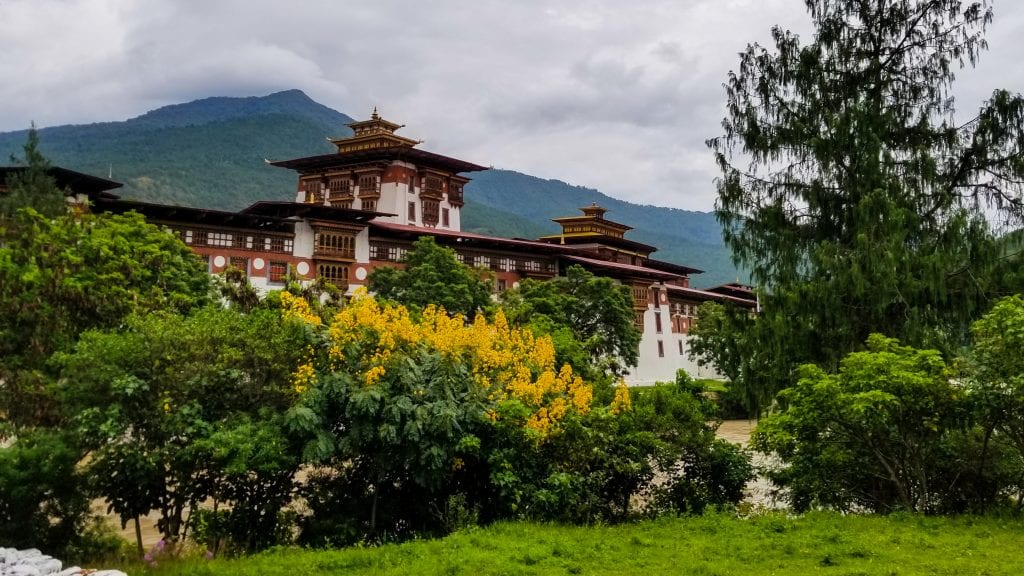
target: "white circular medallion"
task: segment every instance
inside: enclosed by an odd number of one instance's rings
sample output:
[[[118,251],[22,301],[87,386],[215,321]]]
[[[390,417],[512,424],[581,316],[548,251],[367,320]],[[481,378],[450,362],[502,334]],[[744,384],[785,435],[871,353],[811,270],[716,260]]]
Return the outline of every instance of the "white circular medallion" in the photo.
[[[300,276],[305,276],[309,273],[310,269],[308,262],[301,262],[296,265],[296,270]]]
[[[367,270],[361,266],[356,268],[355,273],[356,278],[361,281],[367,277]]]
[[[517,280],[516,282],[513,282],[512,287],[514,289],[515,289],[519,288],[520,284]]]
[[[226,262],[224,256],[219,255],[214,257],[213,263],[215,267],[220,268],[224,266]]]
[[[252,263],[253,269],[256,270],[262,270],[264,267],[265,261],[261,258],[255,258]]]

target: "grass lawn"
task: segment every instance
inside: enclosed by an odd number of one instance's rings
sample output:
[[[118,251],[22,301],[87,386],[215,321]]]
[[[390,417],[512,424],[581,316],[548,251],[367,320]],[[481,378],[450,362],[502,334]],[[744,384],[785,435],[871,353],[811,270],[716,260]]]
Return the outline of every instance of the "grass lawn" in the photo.
[[[511,523],[457,533],[445,539],[363,548],[323,551],[283,549],[239,559],[162,561],[156,568],[122,567],[131,574],[182,575],[314,575],[347,574],[418,575],[533,575],[596,574],[656,575],[665,574],[722,575],[813,574],[856,575],[1024,575],[1024,520],[1009,518],[927,518],[915,516],[845,516],[829,513],[816,513],[798,517],[770,514],[743,519],[728,515],[668,519],[618,526],[580,527]]]

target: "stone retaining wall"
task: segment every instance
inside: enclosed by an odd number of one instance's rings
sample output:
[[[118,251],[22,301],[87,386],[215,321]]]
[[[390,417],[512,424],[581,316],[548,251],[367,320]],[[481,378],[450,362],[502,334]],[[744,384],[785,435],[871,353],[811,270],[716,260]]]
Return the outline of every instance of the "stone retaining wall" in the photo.
[[[116,570],[92,570],[76,567],[63,568],[63,563],[59,560],[43,554],[37,549],[20,550],[0,547],[0,576],[128,576],[123,572]]]

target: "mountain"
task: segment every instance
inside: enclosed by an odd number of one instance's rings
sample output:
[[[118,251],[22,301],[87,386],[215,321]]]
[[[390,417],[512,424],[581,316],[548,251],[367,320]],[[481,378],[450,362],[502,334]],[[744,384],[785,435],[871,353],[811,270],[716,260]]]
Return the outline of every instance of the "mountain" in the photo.
[[[285,159],[333,152],[334,148],[326,139],[351,134],[346,125],[354,119],[316,102],[297,89],[259,97],[236,98],[214,97],[159,108],[126,121],[40,128],[41,149],[56,165],[114,179],[126,185],[118,192],[125,197],[148,201],[236,211],[258,200],[287,200],[294,199],[296,180],[293,172],[267,165],[264,159]],[[559,231],[550,218],[578,214],[578,208],[595,202],[609,209],[609,218],[635,228],[626,237],[659,247],[657,258],[706,270],[694,279],[695,286],[709,286],[746,277],[733,268],[713,214],[631,204],[590,189],[505,170],[492,170],[473,174],[473,181],[467,187],[462,221],[464,230],[500,236],[531,238]],[[26,138],[26,131],[0,133],[0,158],[18,154]]]
[[[511,171],[495,169],[473,175],[473,180],[466,188],[466,197],[474,202],[463,216],[463,228],[493,234],[505,234],[528,238],[557,233],[560,228],[551,218],[579,214],[579,208],[595,202],[609,210],[608,218],[633,227],[627,238],[658,247],[655,257],[705,270],[704,274],[694,277],[694,284],[705,287],[732,281],[744,277],[731,264],[729,251],[722,242],[720,226],[712,213],[633,204],[606,195],[596,190],[572,185],[556,180],[546,180]],[[475,205],[488,208],[485,213],[477,209]]]
[[[39,130],[41,150],[57,165],[114,179],[126,185],[120,192],[123,196],[142,200],[229,210],[239,210],[260,199],[292,200],[295,194],[296,180],[292,172],[266,165],[264,159],[284,159],[332,152],[335,148],[326,140],[327,136],[343,136],[352,133],[346,126],[353,119],[313,101],[301,91],[293,90],[262,97],[238,98],[210,98],[164,107],[126,121],[52,127]],[[0,133],[0,153],[4,159],[19,151],[26,138],[26,131]]]

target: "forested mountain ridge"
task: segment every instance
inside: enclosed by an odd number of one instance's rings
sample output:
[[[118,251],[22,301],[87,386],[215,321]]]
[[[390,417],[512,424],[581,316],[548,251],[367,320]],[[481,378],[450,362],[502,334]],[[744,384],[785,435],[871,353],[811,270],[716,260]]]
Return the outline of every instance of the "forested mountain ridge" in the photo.
[[[293,198],[296,182],[293,172],[266,165],[264,159],[283,159],[328,153],[334,149],[326,138],[348,136],[351,117],[315,102],[298,89],[257,97],[236,98],[215,97],[162,107],[125,121],[40,128],[41,150],[57,165],[113,179],[126,185],[118,192],[125,197],[148,201],[237,211],[257,200]],[[492,170],[474,174],[466,192],[463,225],[464,230],[500,236],[532,238],[559,230],[550,218],[578,214],[578,208],[596,202],[609,209],[609,218],[634,227],[627,237],[659,247],[656,257],[707,271],[693,279],[697,286],[708,286],[744,277],[732,265],[713,214],[631,204],[589,189],[554,180],[546,180],[507,170]],[[12,153],[17,155],[26,138],[26,131],[0,133],[0,151],[5,163]]]

